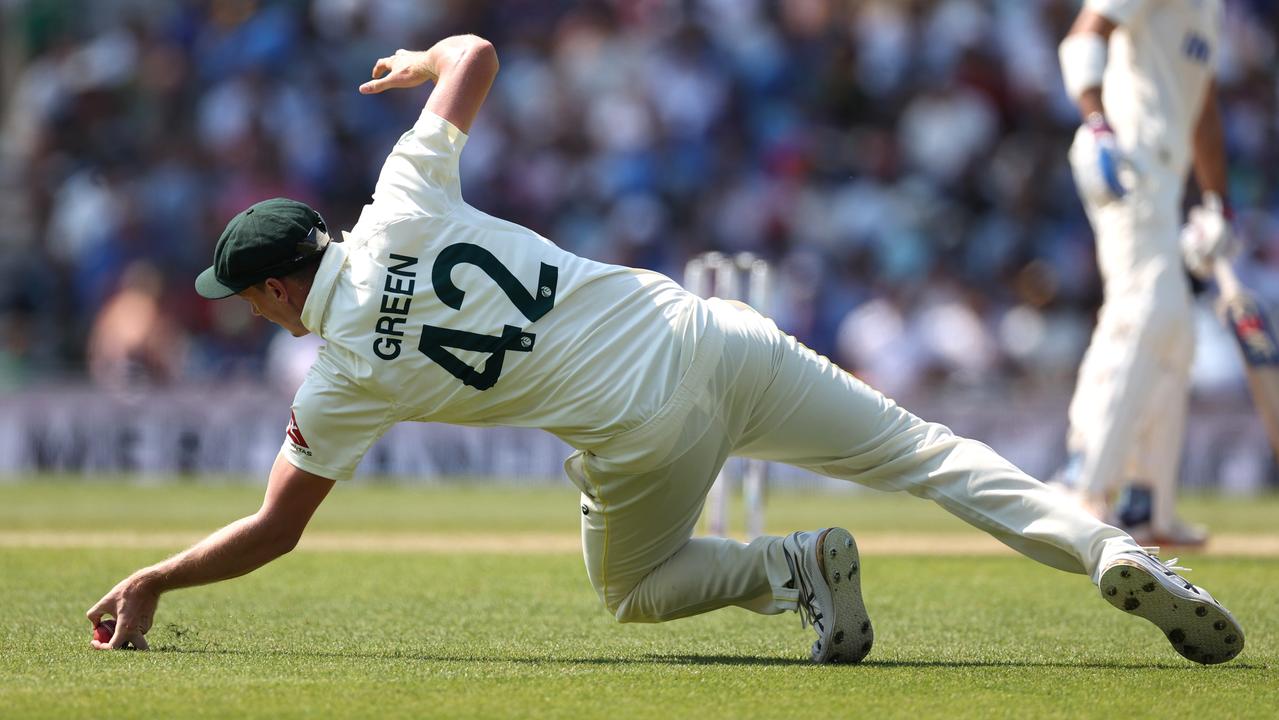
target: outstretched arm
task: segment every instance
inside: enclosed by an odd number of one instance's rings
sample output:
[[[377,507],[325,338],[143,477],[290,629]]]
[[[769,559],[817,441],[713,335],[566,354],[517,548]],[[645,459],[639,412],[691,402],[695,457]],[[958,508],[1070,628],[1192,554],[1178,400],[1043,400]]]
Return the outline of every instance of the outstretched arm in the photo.
[[[145,635],[151,627],[160,595],[169,590],[211,583],[243,575],[285,554],[294,548],[310,518],[333,486],[333,481],[296,468],[279,455],[273,466],[263,504],[255,514],[233,522],[187,550],[158,564],[139,570],[123,580],[87,612],[87,618],[96,626],[107,614],[116,619],[114,636],[107,643],[91,642],[96,649],[117,649],[130,644],[139,649],[147,649]]]
[[[378,59],[373,69],[372,79],[360,86],[360,93],[375,94],[394,88],[411,88],[433,80],[436,85],[427,102],[426,108],[449,122],[465,133],[469,133],[472,124],[488,93],[499,67],[496,51],[491,43],[475,35],[463,35],[446,38],[425,51],[398,50],[393,56]]]

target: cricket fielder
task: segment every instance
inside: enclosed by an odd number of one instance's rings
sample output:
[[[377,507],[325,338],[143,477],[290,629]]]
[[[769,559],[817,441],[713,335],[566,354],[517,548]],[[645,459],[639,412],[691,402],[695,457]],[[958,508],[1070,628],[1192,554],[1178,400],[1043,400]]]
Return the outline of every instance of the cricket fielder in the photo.
[[[313,331],[328,341],[297,395],[261,509],[176,556],[124,579],[87,613],[94,624],[109,614],[118,620],[113,638],[98,648],[143,647],[161,592],[242,575],[289,551],[336,480],[349,479],[367,448],[395,422],[414,421],[537,427],[553,433],[577,449],[564,464],[580,494],[581,530],[587,575],[607,610],[622,622],[662,622],[732,605],[767,614],[795,611],[818,632],[810,654],[815,662],[857,662],[871,650],[873,634],[860,592],[861,564],[853,537],[841,527],[757,539],[748,544],[721,538],[691,538],[706,494],[729,454],[785,462],[886,490],[903,490],[932,500],[1023,553],[1053,567],[1089,574],[1109,602],[1158,624],[1184,656],[1202,663],[1224,662],[1240,652],[1243,631],[1221,605],[1139,547],[1127,534],[1070,505],[981,444],[919,419],[803,346],[746,306],[698,298],[660,274],[594,262],[566,252],[531,231],[480,212],[462,201],[458,157],[498,67],[492,45],[467,35],[447,39],[424,52],[400,52],[377,61],[365,93],[437,83],[417,123],[395,145],[356,226],[338,243],[315,210],[292,200],[262,201],[232,218],[216,245],[213,266],[195,281],[204,297],[241,296],[259,314],[299,336]]]
[[[1226,254],[1233,243],[1225,207],[1226,171],[1221,122],[1213,88],[1212,64],[1218,44],[1222,10],[1220,0],[1088,0],[1059,48],[1064,85],[1085,119],[1070,150],[1070,164],[1094,233],[1105,296],[1095,331],[1081,366],[1069,411],[1070,427],[1067,444],[1073,458],[1062,478],[1084,505],[1149,544],[1198,545],[1207,540],[1205,530],[1181,522],[1174,510],[1194,346],[1191,291],[1182,265],[1178,227],[1186,174],[1192,164],[1204,201],[1191,211],[1184,237],[1186,261],[1193,272],[1211,278],[1214,256]],[[1111,509],[1112,496],[1124,490],[1118,507]]]

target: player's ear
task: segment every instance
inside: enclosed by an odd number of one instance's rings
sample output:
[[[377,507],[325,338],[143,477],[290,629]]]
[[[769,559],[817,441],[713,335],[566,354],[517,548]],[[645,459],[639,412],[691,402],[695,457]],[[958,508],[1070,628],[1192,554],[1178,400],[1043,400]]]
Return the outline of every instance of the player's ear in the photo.
[[[281,279],[277,278],[269,278],[263,282],[265,293],[275,301],[281,304],[287,304],[289,299],[289,292],[287,287]]]

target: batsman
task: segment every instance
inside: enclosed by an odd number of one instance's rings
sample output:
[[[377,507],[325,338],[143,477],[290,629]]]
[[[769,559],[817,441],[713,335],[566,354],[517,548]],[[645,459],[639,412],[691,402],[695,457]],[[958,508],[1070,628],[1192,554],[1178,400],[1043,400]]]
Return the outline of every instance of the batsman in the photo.
[[[1094,230],[1104,298],[1092,339],[1082,362],[1069,412],[1070,428],[1067,443],[1072,458],[1061,478],[1085,507],[1123,527],[1145,544],[1203,545],[1207,531],[1182,521],[1175,512],[1176,487],[1184,435],[1194,342],[1191,292],[1183,264],[1204,279],[1212,277],[1215,259],[1228,256],[1234,246],[1226,197],[1227,174],[1221,120],[1215,94],[1212,65],[1220,42],[1221,0],[1087,0],[1059,51],[1065,87],[1084,118],[1069,154],[1080,196]],[[1178,233],[1186,174],[1192,166],[1201,192],[1201,204],[1190,211],[1187,227]]]
[[[260,509],[184,551],[123,580],[86,613],[94,625],[108,615],[118,620],[113,636],[96,648],[145,647],[159,599],[167,591],[241,576],[289,552],[336,481],[349,479],[368,448],[392,425],[405,421],[534,427],[551,432],[577,450],[564,462],[567,476],[580,492],[580,523],[587,576],[604,606],[620,622],[661,622],[735,605],[764,615],[795,611],[818,633],[810,652],[814,662],[859,662],[871,651],[874,632],[861,595],[862,564],[852,534],[838,527],[739,541],[692,537],[707,491],[730,454],[788,463],[831,476],[927,498],[1036,561],[1091,577],[1108,603],[1156,623],[1183,656],[1206,665],[1231,659],[1243,648],[1244,633],[1225,608],[1116,529],[1073,506],[986,447],[917,417],[802,345],[745,305],[698,298],[660,274],[590,261],[570,254],[530,230],[482,213],[462,200],[458,158],[499,66],[493,46],[475,36],[457,36],[421,52],[400,51],[377,61],[363,94],[436,83],[417,122],[395,144],[355,227],[338,239],[313,209],[287,198],[262,201],[231,218],[195,288],[208,299],[239,295],[258,314],[299,336],[314,332],[327,342],[294,399],[292,415]]]

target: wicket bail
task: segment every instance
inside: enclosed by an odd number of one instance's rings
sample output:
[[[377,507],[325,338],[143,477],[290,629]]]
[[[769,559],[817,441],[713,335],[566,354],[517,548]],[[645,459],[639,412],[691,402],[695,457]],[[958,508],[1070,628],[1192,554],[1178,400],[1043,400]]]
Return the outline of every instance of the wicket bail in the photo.
[[[717,252],[707,252],[692,258],[685,266],[684,288],[703,298],[713,297],[744,302],[766,316],[771,271],[768,263],[750,253],[725,254]],[[747,459],[734,462],[731,457],[721,471],[708,495],[705,514],[708,534],[724,537],[729,534],[729,508],[732,483],[734,479],[729,471],[730,463],[744,469],[739,480],[742,492],[746,518],[746,535],[748,539],[762,535],[764,530],[764,508],[768,466],[764,461]]]

